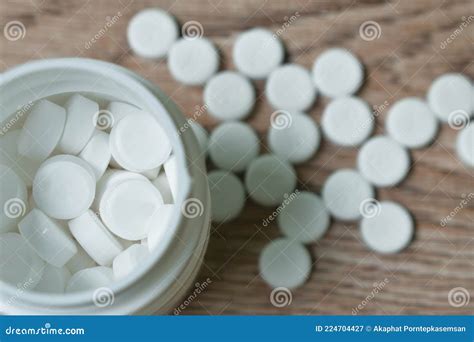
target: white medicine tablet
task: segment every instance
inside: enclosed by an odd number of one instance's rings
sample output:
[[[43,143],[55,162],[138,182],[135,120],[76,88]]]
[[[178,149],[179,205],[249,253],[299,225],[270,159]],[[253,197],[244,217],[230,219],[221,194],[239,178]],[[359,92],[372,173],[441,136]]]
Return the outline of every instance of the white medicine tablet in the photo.
[[[212,131],[208,145],[209,155],[213,163],[219,168],[230,171],[239,172],[244,171],[253,160],[258,156],[260,148],[259,144],[259,140],[255,132],[248,124],[240,122],[227,122],[220,125]]]
[[[230,71],[225,71],[219,73],[210,79],[206,84],[204,91],[204,103],[206,104],[208,112],[214,117],[220,120],[239,120],[245,118],[250,113],[254,106],[255,100],[255,89],[249,80],[245,77],[238,73]]]
[[[153,116],[146,114],[141,115],[127,116],[120,120],[112,129],[110,136],[110,147],[112,155],[116,162],[122,167],[130,171],[140,172],[156,168],[164,163],[171,153],[171,145],[166,133]]]
[[[147,229],[148,233],[147,240],[147,244],[150,251],[153,251],[159,247],[161,242],[164,238],[168,230],[170,221],[172,216],[171,216],[174,211],[174,205],[168,204],[164,204],[158,208],[149,220]]]
[[[408,174],[410,167],[410,156],[407,150],[396,141],[386,136],[377,136],[372,138],[363,145],[359,151],[357,159],[357,165],[360,172],[367,180],[376,186],[381,187],[385,187],[394,186],[401,182]]]
[[[117,240],[108,230],[97,216],[97,215],[90,210],[88,210],[80,216],[68,222],[69,228],[74,237],[92,259],[100,265],[107,266],[111,264],[113,260],[123,249],[122,245]]]
[[[427,95],[427,100],[430,107],[441,121],[448,122],[457,114],[464,115],[466,120],[473,114],[472,85],[469,79],[464,75],[456,73],[448,73],[437,77],[431,85]]]
[[[176,20],[169,13],[157,8],[149,8],[141,11],[134,15],[128,24],[127,33],[128,42],[132,50],[138,55],[145,58],[158,58],[166,55],[174,42],[179,38],[179,29]]]
[[[245,191],[242,182],[233,173],[217,170],[219,171],[213,171],[208,174],[208,179],[211,198],[211,214],[213,222],[227,222],[237,217],[242,210],[245,202]]]
[[[19,221],[20,221],[25,214],[27,209],[28,194],[27,189],[25,184],[11,168],[0,164],[0,233],[3,233],[15,230]]]
[[[35,291],[45,293],[64,293],[64,291],[68,282],[71,277],[70,271],[65,267],[60,267],[60,268],[47,264],[44,269],[44,271],[41,279],[34,289]]]
[[[275,69],[270,75],[266,84],[265,93],[270,104],[277,110],[304,111],[308,110],[312,105],[316,98],[317,92],[312,80],[309,72],[304,68],[296,64],[286,64]]]
[[[109,146],[109,136],[107,133],[100,131],[96,131],[93,136],[81,152],[80,151],[79,157],[86,161],[91,167],[95,175],[96,180],[100,179],[104,173],[109,163],[111,158],[111,154]]]
[[[334,143],[343,146],[358,146],[369,137],[373,130],[375,120],[370,107],[365,101],[357,97],[349,96],[351,97],[342,97],[335,99],[328,104],[324,110],[321,121],[322,130],[325,136]]]
[[[360,229],[362,238],[369,248],[380,253],[396,253],[408,246],[412,239],[414,231],[414,223],[412,217],[406,208],[395,202],[384,201],[379,204],[378,214],[367,217],[363,217],[360,223]]]
[[[145,112],[133,105],[124,102],[112,101],[108,105],[105,111],[99,113],[96,124],[98,129],[103,130],[109,130],[115,125],[123,118],[129,115],[133,115],[144,114]]]
[[[202,125],[197,122],[193,120],[188,120],[189,124],[191,128],[197,139],[201,152],[204,156],[207,154],[209,139],[208,133],[207,132]]]
[[[202,85],[219,70],[219,54],[216,48],[212,42],[205,38],[200,38],[190,39],[182,38],[173,44],[169,52],[168,59],[168,65],[171,75],[178,81],[187,85]]]
[[[374,198],[375,195],[373,187],[356,171],[351,169],[340,169],[331,174],[326,180],[322,189],[322,197],[326,206],[326,207],[334,218],[345,221],[357,220],[361,217],[360,207],[363,201],[367,199]]]
[[[292,240],[298,241],[302,243],[308,243],[316,241],[320,239],[328,229],[330,221],[330,217],[325,205],[321,198],[315,194],[306,191],[296,193],[290,197],[285,198],[282,204],[282,209],[277,218],[278,225],[283,234]]]
[[[152,182],[152,183],[159,191],[162,196],[164,204],[171,204],[175,201],[173,201],[173,196],[168,179],[168,178],[165,173],[166,172],[161,172]]]
[[[278,111],[276,115],[288,116],[288,123],[284,125],[279,125],[277,116],[271,118],[271,126],[268,132],[268,140],[269,146],[273,153],[283,159],[296,164],[306,161],[314,155],[318,149],[320,144],[320,133],[316,123],[312,118],[305,114],[297,112],[288,112]]]
[[[386,121],[386,128],[389,135],[399,143],[409,148],[419,148],[427,145],[435,139],[438,129],[438,121],[434,114],[426,103],[421,99],[413,97],[409,97],[396,102],[390,109]]]
[[[51,154],[58,144],[62,136],[66,119],[66,112],[64,108],[46,100],[41,100],[36,103],[25,121],[18,140],[18,150],[19,154],[38,162],[42,162]]]
[[[363,67],[357,57],[347,50],[342,48],[331,48],[319,55],[315,61],[312,70],[314,82],[319,91],[325,96],[334,98],[351,95],[356,93],[363,83],[364,75]]]
[[[284,199],[285,194],[288,195],[294,191],[296,186],[297,180],[295,171],[289,163],[271,154],[267,154],[259,157],[252,162],[248,168],[245,175],[245,184],[247,191],[252,199],[259,204],[266,206],[275,206],[280,204]]]
[[[178,193],[180,189],[178,177],[178,161],[176,156],[172,155],[164,164],[163,166],[167,180],[173,199],[173,201],[177,201]],[[159,184],[155,183],[158,189],[163,184]]]
[[[474,123],[470,123],[458,133],[456,144],[456,150],[457,154],[461,161],[467,165],[467,166],[474,167]]]
[[[66,287],[66,293],[93,290],[103,287],[109,286],[114,280],[114,274],[112,268],[103,266],[95,267],[84,269],[74,274],[70,279]]]
[[[144,245],[138,244],[133,244],[121,253],[114,259],[113,264],[113,270],[115,279],[121,279],[125,277],[143,263],[149,255],[148,247]]]
[[[57,155],[44,162],[39,169],[33,181],[33,192],[34,200],[38,207],[49,216],[58,219],[71,219],[80,215],[90,207],[94,199],[96,182],[94,173],[91,167],[83,159],[69,155]]]
[[[3,260],[0,264],[0,280],[5,282],[20,289],[33,289],[42,277],[44,267],[45,263],[27,243],[21,235],[16,233],[6,233],[4,234],[0,234],[0,260]]]
[[[280,39],[270,31],[264,28],[257,27],[246,31],[240,34],[237,38],[233,48],[233,61],[238,71],[247,76],[253,79],[262,79],[266,77],[283,62],[284,56],[284,48]]]
[[[94,260],[90,257],[80,245],[81,244],[76,245],[77,249],[77,253],[66,263],[65,267],[73,274],[83,269],[92,267],[97,266],[97,265]]]
[[[18,225],[20,233],[43,260],[56,267],[62,267],[76,254],[77,250],[75,242],[63,229],[59,224],[47,216],[41,211],[37,209],[32,209],[20,222]]]
[[[156,210],[163,204],[163,200],[159,191],[153,186],[149,180],[132,179],[125,180],[105,191],[99,206],[99,211],[102,219],[106,226],[116,235],[126,240],[136,241],[145,238],[147,234],[147,223]]]
[[[273,288],[282,287],[292,289],[300,286],[306,281],[310,274],[312,264],[310,255],[306,248],[301,244],[290,239],[281,238],[269,243],[263,250],[259,259],[259,266],[260,274],[264,281]]]
[[[70,154],[77,155],[84,147],[91,138],[95,130],[96,124],[94,121],[96,114],[99,110],[98,104],[78,94],[75,94],[69,98],[65,105],[67,115],[64,130],[58,146],[59,150],[65,154]]]

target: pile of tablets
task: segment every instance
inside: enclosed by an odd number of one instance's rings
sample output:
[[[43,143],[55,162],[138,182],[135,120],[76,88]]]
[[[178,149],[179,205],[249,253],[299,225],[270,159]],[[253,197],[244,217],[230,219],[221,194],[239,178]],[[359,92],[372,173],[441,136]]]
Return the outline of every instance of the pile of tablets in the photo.
[[[126,276],[135,269],[162,240],[169,218],[176,190],[168,180],[174,160],[168,135],[153,116],[127,103],[110,102],[104,110],[94,101],[80,94],[73,94],[62,107],[44,98],[33,105],[21,129],[8,131],[0,139],[0,172],[2,215],[0,223],[0,280],[23,288],[26,282],[28,290],[61,293],[96,289]],[[102,127],[97,121],[104,112],[112,119],[108,127]]]

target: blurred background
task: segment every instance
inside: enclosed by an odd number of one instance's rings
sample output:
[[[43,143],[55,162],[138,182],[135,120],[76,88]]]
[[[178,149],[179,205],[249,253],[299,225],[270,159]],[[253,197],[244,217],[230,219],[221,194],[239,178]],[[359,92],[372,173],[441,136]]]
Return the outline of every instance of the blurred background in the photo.
[[[395,101],[408,96],[424,97],[433,79],[445,72],[461,72],[474,79],[474,4],[471,0],[445,1],[420,0],[416,1],[282,0],[177,0],[173,1],[91,0],[1,0],[0,5],[0,23],[3,30],[12,21],[19,21],[25,29],[18,39],[6,39],[5,31],[0,38],[0,71],[34,59],[71,56],[101,59],[127,67],[156,84],[176,102],[184,114],[190,117],[203,106],[202,88],[184,86],[173,80],[164,60],[146,60],[132,54],[126,40],[126,28],[131,17],[142,8],[159,7],[172,13],[183,24],[191,20],[199,23],[203,34],[218,46],[222,54],[222,69],[234,69],[231,56],[232,47],[238,32],[260,25],[278,33],[287,48],[287,60],[311,69],[314,59],[327,48],[337,46],[348,48],[359,57],[366,67],[366,81],[358,95],[373,105],[378,114],[375,134],[382,133],[387,110]],[[457,132],[444,124],[436,141],[428,148],[412,151],[412,169],[407,179],[395,188],[378,190],[378,200],[397,200],[411,211],[416,221],[415,239],[407,249],[397,255],[383,256],[369,251],[361,241],[357,225],[334,222],[323,239],[309,246],[314,263],[311,276],[306,284],[291,293],[292,299],[282,307],[275,306],[270,299],[272,289],[263,282],[258,272],[258,258],[263,246],[280,235],[275,222],[265,227],[262,223],[275,209],[261,207],[248,199],[243,213],[237,220],[221,225],[213,225],[208,250],[196,284],[184,299],[181,314],[227,315],[240,314],[360,314],[474,314],[474,251],[474,201],[470,201],[443,225],[442,221],[474,191],[474,171],[461,164],[453,149]],[[319,151],[310,161],[296,167],[300,190],[319,192],[327,176],[336,169],[355,166],[356,149],[341,148],[324,141]],[[272,109],[263,95],[264,81],[255,82],[259,97],[254,112],[247,120],[261,137],[261,152],[267,152],[266,134]],[[328,99],[320,98],[309,113],[318,123]],[[218,123],[205,113],[197,118],[209,131]],[[459,305],[447,294],[460,288],[466,299]],[[362,29],[370,24],[372,34]],[[205,289],[196,293],[206,283]]]

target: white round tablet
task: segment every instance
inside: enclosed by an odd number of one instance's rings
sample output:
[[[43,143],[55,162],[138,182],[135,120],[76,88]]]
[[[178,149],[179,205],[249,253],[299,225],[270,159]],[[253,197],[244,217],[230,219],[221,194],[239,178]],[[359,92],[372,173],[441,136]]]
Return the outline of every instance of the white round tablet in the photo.
[[[253,79],[262,79],[266,77],[284,61],[284,48],[280,39],[270,31],[264,28],[257,27],[239,34],[235,42],[233,49],[233,61],[238,71],[247,76]]]
[[[310,274],[312,264],[310,255],[306,248],[301,244],[290,239],[281,238],[267,244],[261,253],[259,260],[259,266],[260,274],[264,281],[273,288],[280,287],[291,289],[301,286],[306,281]]]
[[[34,161],[42,162],[51,154],[58,144],[63,133],[66,117],[66,112],[64,108],[46,100],[41,100],[36,103],[25,121],[18,140],[18,153]]]
[[[68,222],[69,228],[74,237],[92,259],[100,265],[107,266],[111,264],[113,260],[123,249],[122,245],[118,241],[108,230],[94,212],[88,210],[78,217]]]
[[[171,204],[175,201],[173,201],[173,196],[168,179],[168,178],[165,173],[166,172],[161,172],[156,179],[153,180],[152,183],[158,190],[162,196],[164,204]]]
[[[3,260],[0,264],[0,280],[20,289],[33,289],[42,277],[43,271],[45,265],[44,262],[26,242],[20,234],[14,233],[5,233],[0,235],[0,260]]]
[[[457,154],[461,161],[465,163],[467,166],[474,167],[474,124],[472,122],[459,132],[457,137],[456,144],[456,150]]]
[[[206,131],[202,125],[197,122],[193,120],[188,120],[189,124],[191,128],[197,139],[202,154],[206,155],[207,153],[209,139],[207,131]]]
[[[40,257],[48,263],[56,267],[62,267],[74,256],[77,251],[76,245],[74,241],[63,229],[59,224],[47,216],[41,211],[37,209],[33,209],[18,223],[19,231],[26,241],[36,252]]]
[[[324,135],[331,141],[336,144],[343,146],[358,146],[369,137],[373,130],[375,120],[370,107],[365,101],[357,97],[349,96],[351,97],[342,97],[332,100],[325,108],[321,120],[321,124]]]
[[[76,245],[77,249],[77,253],[66,263],[65,267],[73,274],[83,269],[92,267],[97,266],[97,265],[94,260],[90,257],[80,245],[81,244]]]
[[[220,120],[237,120],[245,118],[250,113],[254,106],[255,100],[255,89],[249,80],[245,77],[238,73],[230,71],[225,71],[219,73],[211,78],[206,84],[204,91],[204,102],[209,113],[214,117]]]
[[[128,275],[140,265],[144,262],[149,255],[148,247],[140,244],[133,244],[121,253],[114,259],[113,264],[113,270],[115,279],[120,279],[124,278]]]
[[[148,233],[147,238],[147,244],[150,251],[153,251],[159,247],[166,234],[168,231],[170,221],[172,216],[171,216],[174,211],[174,205],[168,204],[164,204],[158,208],[149,220],[147,229]]]
[[[271,119],[271,125],[267,137],[269,146],[273,153],[283,159],[295,164],[307,161],[315,154],[319,147],[320,143],[320,133],[316,123],[313,119],[304,113],[294,112],[285,112],[280,110],[274,113],[288,117],[288,124],[284,125],[279,125],[277,116],[273,115]]]
[[[165,173],[168,185],[172,195],[173,201],[177,199],[179,192],[181,188],[178,178],[178,162],[175,156],[171,155],[169,159],[165,162],[163,166]],[[157,184],[155,181],[155,186],[159,187],[160,186],[166,187],[162,184]]]
[[[100,179],[104,173],[109,163],[111,158],[111,154],[109,146],[109,135],[106,133],[101,131],[97,131],[94,135],[86,145],[82,151],[80,152],[79,157],[86,161],[91,167],[95,175],[96,180]]]
[[[209,155],[213,163],[219,168],[230,171],[239,172],[244,171],[253,160],[258,156],[260,148],[260,142],[255,132],[248,124],[240,122],[227,122],[220,125],[212,131],[208,145]]]
[[[168,59],[168,65],[171,75],[178,81],[187,85],[202,85],[218,71],[219,65],[219,54],[216,48],[212,42],[205,38],[186,39],[182,38],[173,44],[169,52]]]
[[[315,84],[318,89],[323,95],[334,98],[355,94],[362,85],[364,77],[364,69],[357,57],[347,50],[342,48],[332,48],[327,50],[317,57],[313,65],[312,73]]]
[[[171,144],[165,131],[152,115],[142,114],[144,115],[127,116],[120,120],[112,129],[110,136],[110,147],[112,155],[116,162],[122,167],[130,171],[140,172],[156,168],[164,163],[171,153]]]
[[[427,96],[427,100],[430,107],[440,120],[445,122],[449,122],[452,116],[459,112],[467,118],[473,114],[472,85],[469,79],[464,75],[456,73],[447,73],[436,78],[430,87]]]
[[[71,274],[69,270],[65,267],[60,267],[60,268],[47,264],[44,269],[44,271],[41,279],[34,289],[35,291],[45,293],[63,293],[70,278],[71,278]]]
[[[245,175],[245,184],[247,191],[252,199],[259,204],[266,206],[275,206],[280,204],[284,199],[285,194],[288,195],[294,191],[296,186],[297,180],[295,171],[289,163],[271,154],[267,154],[259,157],[252,162],[248,168]]]
[[[141,11],[134,15],[128,24],[127,33],[128,42],[133,52],[142,57],[149,58],[158,58],[166,55],[174,42],[179,38],[179,29],[176,20],[167,12],[157,8],[149,8]]]
[[[96,124],[97,128],[103,131],[109,131],[115,125],[124,117],[129,115],[133,115],[146,114],[146,113],[137,107],[133,105],[123,102],[113,101],[108,104],[106,109],[98,114],[97,117]]]
[[[103,266],[95,267],[84,269],[74,274],[70,279],[66,287],[66,293],[93,290],[103,287],[109,286],[114,280],[114,274],[112,268]]]
[[[330,217],[325,205],[320,197],[313,193],[304,191],[296,193],[294,197],[286,197],[281,206],[282,209],[277,218],[278,225],[283,234],[292,240],[298,241],[302,243],[308,243],[316,241],[320,239],[328,229],[330,221]]]
[[[304,68],[296,64],[286,64],[275,69],[270,75],[267,81],[265,89],[265,93],[270,104],[277,110],[304,111],[308,110],[315,101],[317,93],[309,72]]]
[[[370,198],[374,198],[375,195],[373,187],[356,171],[351,169],[341,169],[332,173],[326,180],[322,189],[322,197],[327,208],[333,217],[340,220],[347,221],[355,220],[359,219],[361,215],[360,210],[361,203],[365,200]]]
[[[242,210],[245,202],[245,191],[242,182],[233,173],[217,170],[219,171],[213,171],[208,174],[208,179],[211,198],[211,217],[214,222],[226,222],[236,218]]]
[[[357,162],[358,169],[367,180],[376,186],[381,187],[385,187],[394,186],[401,182],[408,174],[410,167],[410,156],[408,151],[396,141],[386,136],[377,136],[372,138],[363,145],[358,153]]]
[[[380,253],[396,253],[408,246],[412,239],[414,231],[414,223],[412,217],[406,208],[395,202],[384,201],[380,203],[378,215],[367,217],[363,217],[360,223],[360,228],[362,239],[370,249]]]
[[[33,181],[33,192],[34,200],[38,207],[49,216],[58,219],[71,219],[80,215],[90,207],[94,199],[96,182],[94,173],[89,164],[80,158],[69,155],[57,155],[44,162],[39,169]]]
[[[100,215],[106,226],[116,235],[126,240],[136,241],[145,238],[147,234],[147,223],[156,210],[163,204],[163,200],[159,191],[153,186],[149,180],[132,179],[125,180],[105,191],[99,206]]]
[[[27,207],[28,195],[26,185],[11,168],[0,164],[0,211],[0,233],[3,233],[15,230],[18,223],[26,213]]]

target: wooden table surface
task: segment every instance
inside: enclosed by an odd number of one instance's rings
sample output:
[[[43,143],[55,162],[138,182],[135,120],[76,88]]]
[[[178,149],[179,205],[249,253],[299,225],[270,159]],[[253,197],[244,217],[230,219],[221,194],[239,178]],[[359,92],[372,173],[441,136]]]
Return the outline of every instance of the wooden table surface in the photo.
[[[202,103],[202,88],[183,86],[173,80],[164,61],[146,60],[132,55],[126,41],[126,27],[131,16],[141,9],[156,6],[169,10],[182,23],[193,20],[202,24],[205,36],[213,40],[221,50],[223,58],[222,69],[233,69],[231,50],[238,32],[256,26],[263,26],[275,31],[279,30],[288,52],[288,60],[310,68],[316,56],[329,47],[341,46],[352,50],[366,65],[366,82],[358,95],[380,109],[375,133],[383,133],[387,108],[396,101],[407,96],[425,96],[429,85],[436,76],[448,72],[461,72],[474,78],[474,3],[470,0],[448,1],[411,0],[405,1],[331,1],[283,0],[267,1],[247,0],[105,1],[4,0],[0,6],[1,26],[16,19],[25,25],[26,33],[23,39],[9,41],[1,37],[0,54],[1,70],[35,59],[68,56],[80,56],[110,61],[131,69],[160,86],[190,116]],[[470,200],[443,228],[439,223],[474,192],[473,170],[461,164],[455,155],[454,147],[457,131],[444,125],[437,140],[429,147],[412,152],[413,166],[408,178],[397,187],[378,191],[379,199],[399,201],[411,211],[416,221],[416,235],[412,244],[403,253],[387,256],[371,253],[361,241],[357,225],[334,222],[322,240],[309,246],[314,263],[310,278],[304,286],[292,291],[292,303],[279,309],[270,303],[271,289],[259,277],[258,258],[263,246],[280,235],[275,223],[263,228],[262,220],[272,213],[273,209],[260,207],[248,199],[241,218],[226,224],[213,226],[208,249],[202,269],[197,279],[201,283],[208,278],[213,282],[183,310],[183,314],[349,314],[361,303],[360,314],[473,314],[474,298],[461,308],[449,304],[448,293],[455,288],[463,288],[474,297],[474,202]],[[324,141],[316,156],[296,169],[299,181],[298,189],[319,192],[327,176],[338,168],[355,166],[356,149],[340,148]],[[264,152],[271,108],[263,95],[264,82],[256,82],[259,97],[254,114],[247,121],[259,132]],[[361,23],[374,20],[380,27],[380,36],[368,41],[362,39],[359,33]],[[120,17],[89,49],[85,46],[114,15]],[[309,113],[318,123],[328,99],[320,98]],[[198,119],[209,131],[218,123],[206,114]],[[371,296],[375,287],[385,283],[375,296]]]

